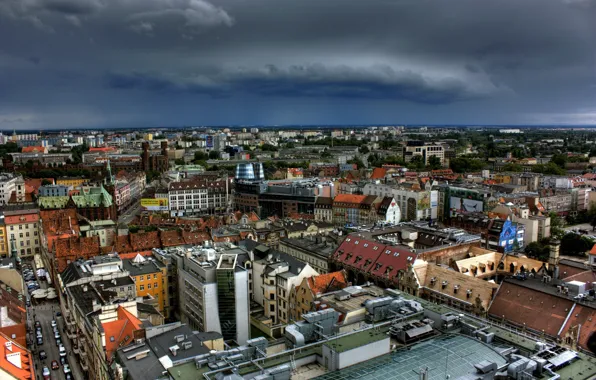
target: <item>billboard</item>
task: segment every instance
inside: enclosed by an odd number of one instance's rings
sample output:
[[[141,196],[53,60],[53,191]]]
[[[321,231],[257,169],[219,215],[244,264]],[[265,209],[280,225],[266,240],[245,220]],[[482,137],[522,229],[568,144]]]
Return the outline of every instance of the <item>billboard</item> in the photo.
[[[483,202],[471,199],[455,197],[450,197],[450,201],[449,205],[450,209],[450,216],[454,216],[457,213],[482,212],[483,212]]]
[[[154,211],[165,211],[169,210],[168,203],[168,199],[164,198],[145,198],[141,199],[141,205],[144,209]]]
[[[211,148],[213,148],[213,136],[206,136],[206,147]]]
[[[430,199],[431,204],[431,208],[435,208],[438,207],[438,191],[434,190],[430,192],[431,196],[431,201]]]

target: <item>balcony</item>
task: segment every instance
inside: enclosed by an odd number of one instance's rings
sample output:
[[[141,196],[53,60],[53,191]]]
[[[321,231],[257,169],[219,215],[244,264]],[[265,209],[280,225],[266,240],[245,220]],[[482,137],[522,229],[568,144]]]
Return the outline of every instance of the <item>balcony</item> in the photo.
[[[78,355],[80,352],[79,348],[75,346],[73,346],[72,349],[74,353]],[[70,339],[70,336],[69,337]]]

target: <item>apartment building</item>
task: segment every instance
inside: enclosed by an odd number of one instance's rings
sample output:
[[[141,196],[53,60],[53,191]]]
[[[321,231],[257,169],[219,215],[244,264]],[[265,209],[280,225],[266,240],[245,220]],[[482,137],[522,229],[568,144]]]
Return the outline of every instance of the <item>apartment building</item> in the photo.
[[[179,182],[172,182],[169,186],[169,203],[171,216],[180,216],[209,213],[224,212],[228,207],[229,182],[228,178],[210,179],[199,179],[195,178],[190,180]]]
[[[218,252],[214,249],[197,249],[191,248],[191,250],[172,255],[176,268],[178,280],[178,296],[180,320],[188,325],[194,330],[198,330],[203,332],[214,331],[222,334],[225,340],[231,340],[244,345],[250,336],[249,303],[249,277],[250,260],[244,251],[237,249],[230,251]]]
[[[169,299],[167,283],[168,279],[166,267],[162,262],[155,259],[151,253],[144,255],[140,253],[121,254],[123,269],[129,272],[135,283],[136,287],[137,296],[151,298],[155,300],[154,304],[156,308],[160,313],[164,313],[164,309],[165,302]],[[168,314],[163,317],[169,318]]]
[[[376,222],[378,219],[377,211],[375,205],[377,203],[378,197],[373,195],[338,194],[334,199],[332,208],[333,216],[333,223],[340,225],[351,225],[368,224]]]
[[[7,205],[12,193],[16,190],[16,183],[23,178],[20,175],[16,175],[12,173],[0,173],[0,206]]]
[[[395,209],[388,210],[396,213],[395,217],[390,219],[400,221],[410,221],[434,219],[438,218],[438,199],[439,195],[437,190],[432,190],[428,182],[423,189],[418,183],[404,183],[392,186],[378,183],[369,183],[364,186],[363,190],[363,194],[368,195],[374,195],[380,197],[391,197],[399,208],[399,218]]]
[[[40,235],[39,237],[40,226],[39,209],[24,210],[7,211],[3,212],[5,216],[4,221],[6,228],[8,240],[9,250],[12,254],[13,252],[19,257],[30,257],[36,254],[40,253]]]
[[[307,263],[302,262],[287,254],[271,249],[266,252],[267,256],[265,258],[253,261],[253,283],[254,289],[253,296],[253,300],[260,305],[262,305],[264,317],[271,321],[267,323],[273,326],[288,324],[290,315],[290,293],[293,287],[297,286],[305,278],[318,275],[318,272]]]
[[[438,145],[425,143],[421,141],[408,141],[403,148],[403,157],[405,162],[408,163],[415,157],[418,156],[422,157],[424,164],[428,166],[430,157],[434,156],[439,158],[442,164],[445,158],[444,153],[444,148],[442,145]]]

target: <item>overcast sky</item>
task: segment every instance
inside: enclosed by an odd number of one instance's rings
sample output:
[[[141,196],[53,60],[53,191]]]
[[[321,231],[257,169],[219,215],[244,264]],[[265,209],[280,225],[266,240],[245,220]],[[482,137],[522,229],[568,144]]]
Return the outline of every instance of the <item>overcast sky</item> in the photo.
[[[290,124],[596,124],[596,0],[365,0],[47,0],[0,0],[0,130],[99,127],[259,124],[277,125]]]

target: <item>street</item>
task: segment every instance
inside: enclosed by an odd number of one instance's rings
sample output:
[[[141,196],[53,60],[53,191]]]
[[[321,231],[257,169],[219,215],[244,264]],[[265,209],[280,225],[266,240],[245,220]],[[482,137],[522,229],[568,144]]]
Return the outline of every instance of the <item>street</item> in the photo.
[[[56,312],[61,311],[57,300],[49,300],[45,299],[39,300],[32,299],[32,304],[28,309],[28,346],[31,350],[33,355],[36,374],[38,379],[43,379],[42,370],[43,366],[47,366],[50,370],[51,380],[65,380],[66,377],[63,371],[63,366],[60,362],[59,349],[56,343],[51,323],[54,318],[57,321],[61,339],[67,353],[67,362],[71,369],[71,375],[76,380],[82,380],[84,379],[78,363],[73,353],[71,343],[65,332],[63,317],[55,317]],[[39,346],[36,343],[35,321],[39,321],[41,325],[43,338],[43,345]],[[57,370],[51,370],[51,364],[54,359],[61,365]],[[40,361],[39,351],[45,351],[47,358]],[[49,284],[44,281],[39,281],[40,287],[46,289]]]
[[[135,216],[139,214],[141,210],[140,199],[136,199],[135,201],[123,214],[118,217],[118,221],[119,223],[123,223],[127,225],[129,225],[135,217]]]

